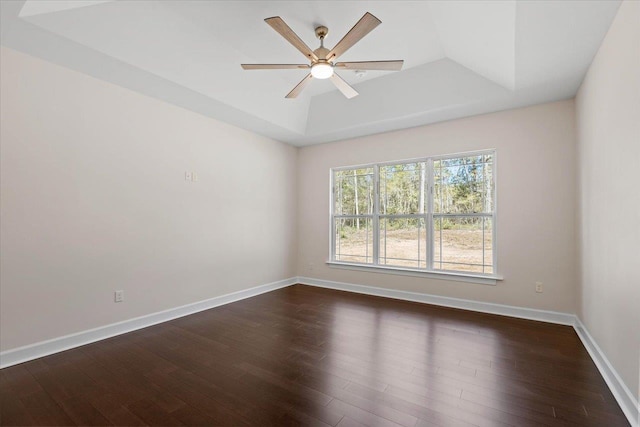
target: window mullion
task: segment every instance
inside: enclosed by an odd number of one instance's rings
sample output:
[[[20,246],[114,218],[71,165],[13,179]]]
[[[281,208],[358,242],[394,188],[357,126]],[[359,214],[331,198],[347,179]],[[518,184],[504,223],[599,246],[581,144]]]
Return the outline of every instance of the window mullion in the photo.
[[[336,262],[336,245],[337,243],[335,237],[336,233],[335,216],[336,190],[335,185],[335,171],[331,169],[330,176],[330,236],[329,236],[331,260]]]
[[[497,247],[497,191],[496,187],[497,183],[497,152],[494,151],[492,154],[493,157],[491,166],[492,170],[492,180],[491,185],[493,193],[489,193],[492,198],[492,224],[492,270],[493,274],[496,274],[498,266]]]
[[[379,229],[379,218],[380,214],[379,210],[380,188],[379,169],[379,165],[375,164],[374,167],[374,195],[373,218],[372,222],[373,230],[373,264],[378,266],[379,262],[379,246],[380,242]]]
[[[425,215],[425,225],[427,228],[426,238],[427,236],[427,243],[426,247],[427,251],[426,266],[427,270],[433,270],[433,262],[434,248],[433,250],[434,234],[433,209],[434,207],[434,174],[433,159],[429,158],[426,163],[427,169],[427,197],[428,195],[427,204],[427,209]]]

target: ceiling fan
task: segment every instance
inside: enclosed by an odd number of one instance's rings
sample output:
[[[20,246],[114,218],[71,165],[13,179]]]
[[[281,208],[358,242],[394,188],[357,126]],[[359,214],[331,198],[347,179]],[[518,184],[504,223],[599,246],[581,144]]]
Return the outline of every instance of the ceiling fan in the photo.
[[[330,50],[324,47],[324,39],[328,32],[328,27],[320,26],[315,29],[315,34],[320,40],[320,47],[314,50],[310,49],[288,25],[278,16],[265,19],[265,22],[281,35],[310,60],[310,64],[241,64],[242,68],[246,70],[302,69],[308,69],[310,73],[287,94],[285,98],[296,98],[313,78],[322,79],[330,79],[339,90],[348,98],[352,98],[358,95],[358,92],[334,72],[338,70],[375,70],[398,71],[402,68],[403,60],[368,61],[352,62],[335,62],[335,60],[380,24],[380,20],[373,15],[367,12],[341,40]]]

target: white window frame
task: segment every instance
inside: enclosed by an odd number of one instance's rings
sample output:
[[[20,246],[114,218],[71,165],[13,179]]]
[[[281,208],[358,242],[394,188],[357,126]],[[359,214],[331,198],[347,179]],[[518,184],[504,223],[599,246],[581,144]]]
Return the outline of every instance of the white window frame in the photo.
[[[330,221],[330,259],[326,262],[330,267],[413,276],[437,278],[442,279],[495,285],[496,281],[504,279],[498,274],[497,224],[497,151],[493,149],[483,150],[384,162],[336,167],[330,169],[330,187],[329,191]],[[491,154],[493,158],[492,165],[493,189],[493,212],[489,214],[483,213],[451,214],[433,213],[434,198],[433,194],[434,182],[433,162],[437,160],[483,155]],[[433,268],[434,219],[438,217],[471,217],[492,218],[492,263],[493,273],[481,273],[447,270],[437,270]],[[425,162],[427,169],[427,205],[424,214],[389,215],[379,213],[380,183],[379,168],[385,166],[418,162]],[[380,265],[379,261],[380,239],[379,220],[385,217],[399,218],[406,217],[424,219],[427,235],[426,248],[427,252],[425,268],[414,268],[398,266]],[[374,206],[372,215],[334,215],[335,173],[343,170],[364,169],[372,168],[374,172]],[[371,218],[371,222],[373,238],[373,263],[344,262],[336,260],[335,246],[336,242],[336,219],[349,217]]]

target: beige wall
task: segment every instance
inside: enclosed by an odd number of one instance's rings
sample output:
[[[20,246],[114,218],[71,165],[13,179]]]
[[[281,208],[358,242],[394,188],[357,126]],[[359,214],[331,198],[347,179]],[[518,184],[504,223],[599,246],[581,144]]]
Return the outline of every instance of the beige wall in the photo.
[[[17,52],[1,48],[1,224],[0,349],[5,350],[295,276],[295,178],[296,148],[274,141]],[[184,171],[197,171],[200,180],[191,184],[184,181]],[[125,302],[113,303],[113,290],[125,290]]]
[[[576,100],[579,167],[580,278],[581,290],[579,314],[585,325],[632,392],[638,399],[640,347],[640,1],[625,1],[622,5],[578,93]]]
[[[576,270],[575,237],[576,174],[574,116],[574,103],[572,100],[502,112],[339,142],[302,148],[299,153],[298,172],[298,191],[299,243],[298,274],[315,278],[527,307],[573,313],[576,308]],[[499,273],[505,278],[495,286],[329,268],[325,263],[329,256],[329,169],[333,167],[484,149],[497,148],[498,234],[498,253]],[[533,287],[536,281],[544,282],[544,293],[536,294]]]

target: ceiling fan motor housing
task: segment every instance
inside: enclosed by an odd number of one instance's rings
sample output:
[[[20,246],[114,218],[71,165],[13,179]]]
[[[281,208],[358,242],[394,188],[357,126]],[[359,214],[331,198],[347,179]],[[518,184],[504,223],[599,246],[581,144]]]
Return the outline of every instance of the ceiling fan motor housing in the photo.
[[[329,53],[329,49],[328,49],[323,46],[320,47],[314,50],[314,54],[319,58],[317,62],[327,62],[327,59],[325,59]]]
[[[319,26],[315,28],[315,31],[316,37],[322,40],[328,33],[328,28],[325,26]]]

